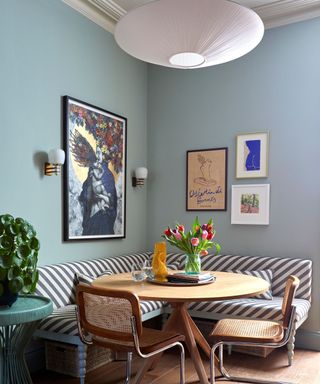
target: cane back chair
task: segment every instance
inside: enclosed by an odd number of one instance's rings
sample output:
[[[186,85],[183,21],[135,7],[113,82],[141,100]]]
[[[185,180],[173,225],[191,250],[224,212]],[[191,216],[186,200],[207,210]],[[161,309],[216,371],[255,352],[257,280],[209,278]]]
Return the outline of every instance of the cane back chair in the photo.
[[[134,294],[128,291],[120,291],[93,287],[85,284],[79,284],[76,291],[77,303],[77,315],[80,338],[86,344],[95,344],[100,346],[127,353],[126,372],[125,384],[129,384],[131,375],[132,352],[136,352],[141,358],[148,358],[153,356],[175,346],[180,347],[180,384],[185,384],[185,357],[184,348],[181,342],[184,341],[184,336],[173,332],[167,332],[143,327],[142,324],[139,298]]]
[[[285,292],[282,304],[282,320],[280,323],[275,321],[254,320],[242,319],[223,319],[218,322],[210,335],[213,341],[213,345],[211,350],[210,367],[211,384],[216,383],[214,364],[215,349],[219,348],[219,362],[222,379],[226,379],[232,381],[241,382],[271,384],[284,384],[283,382],[279,382],[264,380],[231,376],[225,369],[223,363],[223,345],[235,345],[259,347],[276,348],[283,346],[287,343],[294,329],[295,313],[295,308],[292,304],[295,293],[299,283],[299,279],[291,275],[288,279],[286,285]]]

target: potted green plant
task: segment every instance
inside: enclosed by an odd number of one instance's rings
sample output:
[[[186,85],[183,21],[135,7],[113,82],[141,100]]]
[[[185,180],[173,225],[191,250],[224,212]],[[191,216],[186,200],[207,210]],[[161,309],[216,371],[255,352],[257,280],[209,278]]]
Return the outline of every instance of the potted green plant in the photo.
[[[7,305],[11,306],[16,300],[19,293],[30,293],[34,291],[38,280],[38,273],[37,269],[38,253],[40,247],[40,243],[36,236],[36,232],[31,224],[21,218],[15,218],[9,214],[0,215],[0,305]]]

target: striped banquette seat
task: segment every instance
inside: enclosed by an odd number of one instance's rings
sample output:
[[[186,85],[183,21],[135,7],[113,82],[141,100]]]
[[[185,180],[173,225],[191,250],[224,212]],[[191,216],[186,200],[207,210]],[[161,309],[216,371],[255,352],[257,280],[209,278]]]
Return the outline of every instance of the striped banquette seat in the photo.
[[[202,258],[202,269],[213,271],[226,271],[249,274],[264,278],[270,282],[270,291],[261,297],[239,299],[208,302],[192,303],[189,308],[190,314],[195,317],[217,320],[227,317],[230,318],[241,318],[271,320],[280,321],[282,317],[281,311],[282,299],[284,295],[286,281],[290,275],[294,275],[299,278],[300,284],[297,290],[293,304],[296,308],[295,331],[307,318],[311,303],[312,264],[312,260],[299,259],[250,256],[228,255],[222,255],[216,256],[208,255]],[[288,358],[290,366],[292,361],[294,348],[295,332],[294,332],[288,344]]]
[[[207,255],[202,258],[202,270],[225,271],[250,274],[269,280],[271,290],[261,297],[221,301],[192,303],[189,308],[190,315],[197,318],[215,320],[225,317],[270,319],[275,320],[281,320],[281,305],[287,278],[292,274],[301,279],[294,301],[296,308],[296,329],[307,319],[311,298],[311,287],[312,265],[311,260],[250,256],[228,255]],[[152,252],[145,252],[105,258],[65,263],[39,267],[39,280],[35,293],[52,298],[54,306],[53,314],[42,321],[36,333],[37,337],[78,345],[79,351],[80,382],[84,383],[86,355],[86,347],[80,340],[76,321],[75,308],[75,289],[76,283],[75,274],[80,273],[95,277],[104,274],[129,272],[133,263],[141,263],[152,258]],[[141,301],[142,319],[145,320],[170,311],[169,307],[162,302]],[[166,263],[176,269],[183,269],[185,257],[180,253],[168,253]],[[294,334],[288,345],[289,363],[292,359],[294,347]]]

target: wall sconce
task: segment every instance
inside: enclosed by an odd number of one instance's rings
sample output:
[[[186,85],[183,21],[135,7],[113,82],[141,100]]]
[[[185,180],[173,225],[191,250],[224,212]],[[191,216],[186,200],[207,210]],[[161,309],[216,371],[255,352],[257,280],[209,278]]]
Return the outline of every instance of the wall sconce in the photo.
[[[48,162],[45,163],[44,171],[45,175],[49,176],[54,175],[59,175],[61,170],[61,165],[63,165],[65,160],[65,152],[61,149],[53,149],[48,152]]]
[[[148,172],[147,168],[143,167],[139,167],[135,169],[135,175],[136,176],[132,177],[132,185],[133,187],[142,186],[144,185],[144,180],[147,179]]]

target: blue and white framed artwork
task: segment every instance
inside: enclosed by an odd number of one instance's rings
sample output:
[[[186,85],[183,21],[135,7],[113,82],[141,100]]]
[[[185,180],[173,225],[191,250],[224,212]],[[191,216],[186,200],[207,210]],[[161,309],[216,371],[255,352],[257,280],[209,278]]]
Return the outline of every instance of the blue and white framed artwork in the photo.
[[[268,151],[269,135],[266,131],[265,133],[251,133],[238,135],[237,138],[236,149],[237,147],[236,164],[236,178],[262,178],[268,176]]]

